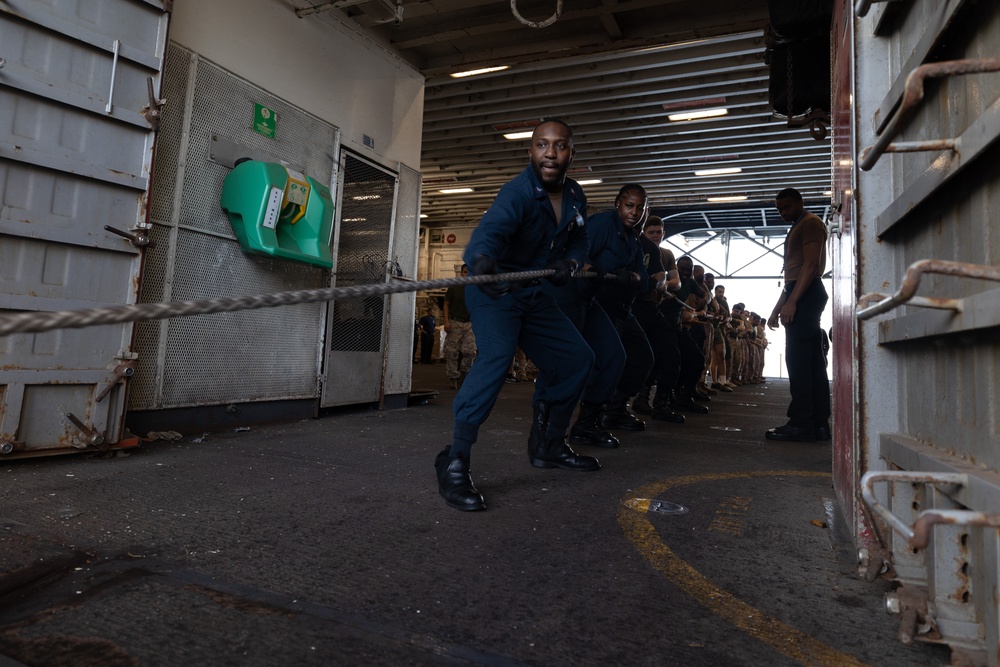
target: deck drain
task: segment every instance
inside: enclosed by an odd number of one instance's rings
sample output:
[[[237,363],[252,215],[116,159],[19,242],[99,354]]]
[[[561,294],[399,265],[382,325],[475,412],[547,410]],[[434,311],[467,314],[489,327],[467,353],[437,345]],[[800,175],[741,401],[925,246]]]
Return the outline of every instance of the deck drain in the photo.
[[[639,512],[647,512],[665,514],[685,514],[689,512],[689,509],[679,504],[667,501],[654,499],[648,499],[634,498],[625,502],[626,506]]]

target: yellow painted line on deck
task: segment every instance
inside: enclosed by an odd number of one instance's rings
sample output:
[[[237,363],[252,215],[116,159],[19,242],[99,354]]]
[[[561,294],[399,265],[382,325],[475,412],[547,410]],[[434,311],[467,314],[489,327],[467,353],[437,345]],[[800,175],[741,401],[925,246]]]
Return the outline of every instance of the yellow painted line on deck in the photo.
[[[866,666],[862,662],[823,643],[740,600],[702,575],[671,550],[663,541],[645,514],[638,512],[627,504],[631,498],[623,501],[617,512],[618,522],[626,536],[646,559],[675,585],[713,613],[755,638],[804,665],[821,667]],[[742,472],[683,476],[646,485],[637,490],[635,495],[641,498],[657,498],[671,488],[699,483],[763,477],[830,477],[829,473],[802,471],[750,471]]]

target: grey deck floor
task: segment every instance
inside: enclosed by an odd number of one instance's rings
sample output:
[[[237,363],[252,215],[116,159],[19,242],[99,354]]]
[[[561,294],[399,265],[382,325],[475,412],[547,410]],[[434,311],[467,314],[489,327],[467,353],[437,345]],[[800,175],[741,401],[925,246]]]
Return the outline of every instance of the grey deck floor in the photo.
[[[438,495],[431,462],[451,434],[451,396],[441,365],[414,367],[414,387],[439,391],[428,403],[397,411],[343,410],[323,418],[235,433],[191,434],[179,443],[150,442],[123,458],[66,457],[8,462],[0,466],[0,651],[16,664],[44,666],[185,665],[841,665],[931,665],[948,663],[947,649],[928,645],[904,646],[895,639],[896,620],[881,610],[886,582],[867,583],[852,573],[851,546],[838,537],[840,516],[833,503],[830,444],[774,444],[762,438],[765,428],[782,423],[788,384],[777,380],[716,397],[709,416],[689,415],[687,425],[652,423],[645,433],[622,435],[621,449],[594,451],[605,467],[596,474],[534,469],[526,459],[532,385],[506,385],[473,453],[473,474],[489,505],[487,512],[465,514],[447,508]],[[628,501],[644,498],[677,503],[686,513],[637,512]]]

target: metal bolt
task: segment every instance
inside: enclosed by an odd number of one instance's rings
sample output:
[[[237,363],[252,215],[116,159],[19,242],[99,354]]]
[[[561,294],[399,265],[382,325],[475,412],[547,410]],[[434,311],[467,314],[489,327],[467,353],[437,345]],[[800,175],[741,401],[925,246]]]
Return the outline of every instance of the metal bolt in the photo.
[[[902,605],[897,593],[892,592],[890,593],[886,593],[884,597],[884,607],[887,613],[894,615],[900,614],[902,609]]]
[[[0,454],[5,454],[3,455],[9,454],[13,451],[14,447],[13,443],[8,441],[2,441],[0,444]]]

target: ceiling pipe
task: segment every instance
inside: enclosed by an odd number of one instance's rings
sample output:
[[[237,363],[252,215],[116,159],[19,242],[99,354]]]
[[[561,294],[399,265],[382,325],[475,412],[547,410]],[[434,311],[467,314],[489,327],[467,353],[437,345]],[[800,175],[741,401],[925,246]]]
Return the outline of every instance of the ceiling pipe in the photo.
[[[532,28],[544,28],[556,22],[561,15],[563,0],[557,0],[555,13],[550,17],[544,21],[538,23],[527,20],[520,14],[517,8],[517,0],[511,0],[511,9],[515,17],[523,24]]]

